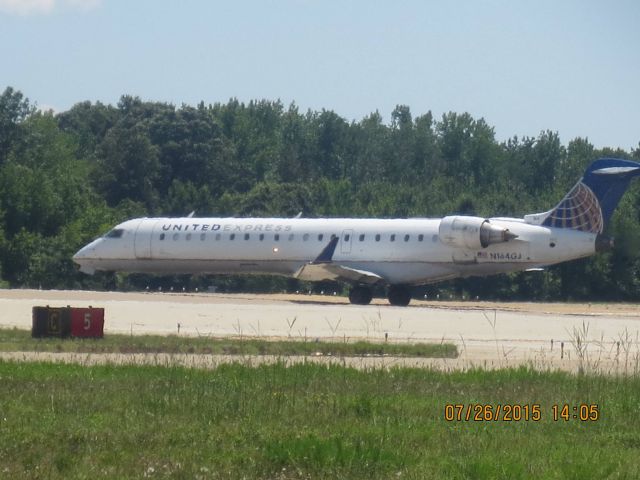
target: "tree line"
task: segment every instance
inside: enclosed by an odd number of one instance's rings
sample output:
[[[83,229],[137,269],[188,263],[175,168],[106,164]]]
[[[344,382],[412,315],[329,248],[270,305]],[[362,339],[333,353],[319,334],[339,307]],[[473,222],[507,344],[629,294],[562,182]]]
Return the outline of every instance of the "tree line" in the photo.
[[[79,274],[70,258],[76,250],[120,221],[137,216],[183,216],[194,210],[198,216],[294,216],[299,212],[308,217],[438,217],[454,213],[487,216],[517,216],[549,209],[564,196],[594,158],[609,156],[640,160],[640,150],[597,149],[585,138],[575,138],[564,146],[556,132],[542,131],[535,137],[514,137],[500,143],[489,124],[466,113],[449,112],[437,119],[429,112],[415,117],[408,106],[397,105],[386,124],[378,111],[351,123],[331,110],[301,112],[297,105],[265,100],[177,106],[124,95],[115,106],[83,101],[62,113],[42,112],[19,91],[8,86],[0,96],[0,280],[4,287],[81,288],[171,288],[215,285],[230,290],[294,290],[310,288],[340,288],[336,285],[310,286],[293,280],[267,277],[150,277],[138,275]],[[503,275],[482,279],[461,279],[419,289],[418,294],[508,299],[640,300],[640,188],[636,183],[626,194],[608,229],[617,240],[613,251],[546,269],[542,272]]]

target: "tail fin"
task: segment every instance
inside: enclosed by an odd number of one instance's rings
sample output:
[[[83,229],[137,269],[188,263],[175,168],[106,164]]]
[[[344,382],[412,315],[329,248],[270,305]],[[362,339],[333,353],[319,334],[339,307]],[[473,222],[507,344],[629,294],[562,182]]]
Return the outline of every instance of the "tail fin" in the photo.
[[[640,163],[614,158],[603,158],[593,162],[587,169],[581,180],[577,183],[554,209],[544,213],[525,216],[525,222],[557,228],[568,228],[593,233],[602,233],[630,182],[635,177],[640,175]]]

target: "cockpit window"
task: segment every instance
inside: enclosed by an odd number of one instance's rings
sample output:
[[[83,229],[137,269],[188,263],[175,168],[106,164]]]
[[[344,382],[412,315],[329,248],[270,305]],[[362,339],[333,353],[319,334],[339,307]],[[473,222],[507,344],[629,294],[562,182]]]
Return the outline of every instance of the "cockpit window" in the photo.
[[[107,238],[120,238],[122,237],[124,233],[124,229],[114,229],[110,231],[104,236]]]

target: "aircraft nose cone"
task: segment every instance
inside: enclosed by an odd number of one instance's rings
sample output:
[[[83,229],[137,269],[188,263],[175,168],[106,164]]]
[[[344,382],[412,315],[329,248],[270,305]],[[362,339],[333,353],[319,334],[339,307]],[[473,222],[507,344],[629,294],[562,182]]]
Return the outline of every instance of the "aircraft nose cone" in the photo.
[[[74,262],[78,263],[88,257],[87,247],[83,247],[74,254],[72,258]]]
[[[93,257],[94,249],[91,244],[82,248],[77,252],[73,255],[72,260],[80,266],[80,271],[84,273],[91,274],[95,273],[95,269],[91,265],[91,260]]]

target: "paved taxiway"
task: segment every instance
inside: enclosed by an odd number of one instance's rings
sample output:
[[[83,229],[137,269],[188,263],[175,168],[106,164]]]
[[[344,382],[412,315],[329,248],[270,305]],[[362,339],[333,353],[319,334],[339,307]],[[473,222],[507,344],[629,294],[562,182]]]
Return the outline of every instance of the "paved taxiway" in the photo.
[[[0,290],[0,327],[15,327],[27,329],[31,328],[31,308],[36,305],[105,307],[106,311],[105,333],[154,334],[178,334],[182,335],[289,338],[311,341],[333,339],[351,341],[359,339],[399,342],[454,342],[462,353],[457,360],[438,360],[358,359],[347,362],[366,367],[387,364],[434,365],[442,368],[497,367],[530,363],[540,368],[560,368],[570,370],[594,368],[608,372],[638,370],[640,366],[640,308],[634,305],[508,304],[483,303],[417,302],[406,308],[380,304],[365,306],[348,305],[344,298],[300,295],[253,295],[138,293],[21,290]],[[202,361],[185,356],[187,364]],[[207,361],[218,363],[224,358],[214,358]]]

